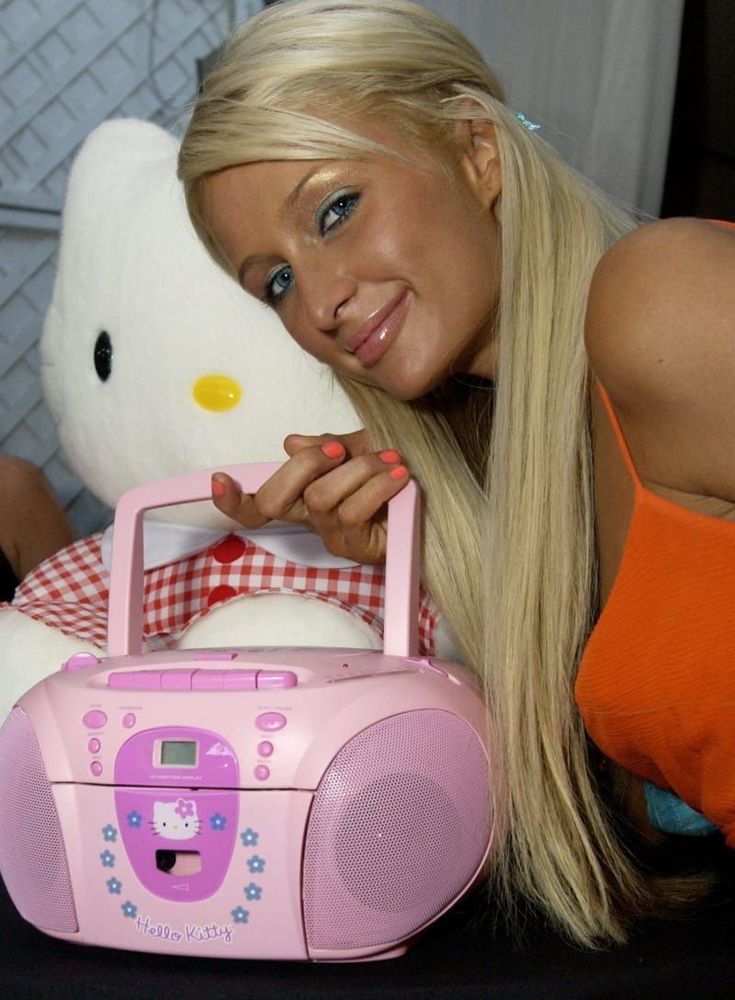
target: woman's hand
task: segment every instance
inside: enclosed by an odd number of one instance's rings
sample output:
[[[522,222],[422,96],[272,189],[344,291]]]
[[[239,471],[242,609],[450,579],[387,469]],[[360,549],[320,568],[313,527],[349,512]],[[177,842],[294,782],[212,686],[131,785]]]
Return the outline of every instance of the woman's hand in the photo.
[[[408,482],[409,474],[396,451],[371,452],[367,432],[363,430],[342,436],[330,435],[312,436],[290,435],[283,444],[290,459],[253,494],[243,494],[231,478],[223,473],[215,473],[212,480],[213,500],[218,509],[247,528],[259,527],[274,519],[302,524],[319,534],[330,552],[360,563],[377,564],[385,560],[387,521],[386,503]]]

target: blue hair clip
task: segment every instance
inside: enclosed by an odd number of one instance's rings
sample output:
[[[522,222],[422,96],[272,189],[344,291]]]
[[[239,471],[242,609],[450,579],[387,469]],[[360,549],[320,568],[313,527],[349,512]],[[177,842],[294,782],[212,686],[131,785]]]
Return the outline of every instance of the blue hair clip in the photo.
[[[532,122],[521,112],[517,112],[515,116],[520,123],[527,129],[532,132],[539,131],[542,125]]]

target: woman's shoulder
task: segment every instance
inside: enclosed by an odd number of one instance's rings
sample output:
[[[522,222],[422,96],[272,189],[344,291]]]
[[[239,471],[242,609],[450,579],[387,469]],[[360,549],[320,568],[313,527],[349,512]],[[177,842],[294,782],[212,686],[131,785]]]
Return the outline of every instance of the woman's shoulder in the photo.
[[[598,264],[591,283],[586,320],[586,344],[592,372],[603,383],[621,420],[640,475],[646,481],[695,496],[735,499],[735,463],[732,459],[732,442],[735,437],[735,253],[735,231],[700,220],[676,219],[652,223],[637,229],[612,246]]]
[[[613,244],[598,263],[591,282],[586,319],[586,344],[592,371],[604,383],[614,402],[627,411],[647,407],[657,400],[671,404],[678,399],[686,404],[694,388],[699,396],[710,380],[720,381],[724,364],[735,381],[735,230],[697,219],[666,219],[643,225]]]

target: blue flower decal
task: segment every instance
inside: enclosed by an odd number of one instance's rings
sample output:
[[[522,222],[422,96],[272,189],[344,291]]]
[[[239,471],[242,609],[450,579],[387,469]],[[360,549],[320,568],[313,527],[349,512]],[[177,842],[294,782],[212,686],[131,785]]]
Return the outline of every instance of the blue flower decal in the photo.
[[[259,838],[259,834],[250,828],[247,828],[241,835],[242,844],[247,847],[257,846]]]
[[[245,924],[249,922],[249,912],[239,905],[231,913],[234,923]]]
[[[209,818],[210,825],[213,831],[223,831],[226,827],[227,821],[226,817],[219,813],[216,813]]]
[[[103,867],[113,868],[115,864],[115,855],[108,850],[106,850],[100,854],[100,859]]]
[[[127,822],[130,827],[139,828],[142,822],[142,817],[140,813],[134,810],[127,814],[126,819]]]
[[[105,841],[114,843],[117,839],[118,832],[115,827],[109,824],[102,829],[102,835]]]
[[[262,888],[256,884],[252,882],[243,889],[246,896],[247,900],[252,901],[260,900],[262,893]]]
[[[254,856],[247,861],[247,866],[250,872],[254,874],[263,872],[265,868],[265,860],[255,854]]]
[[[121,890],[122,884],[119,880],[112,876],[106,883],[108,890],[109,894],[120,894]]]
[[[121,907],[123,914],[126,918],[132,918],[136,917],[137,913],[137,907],[131,901],[126,901]]]

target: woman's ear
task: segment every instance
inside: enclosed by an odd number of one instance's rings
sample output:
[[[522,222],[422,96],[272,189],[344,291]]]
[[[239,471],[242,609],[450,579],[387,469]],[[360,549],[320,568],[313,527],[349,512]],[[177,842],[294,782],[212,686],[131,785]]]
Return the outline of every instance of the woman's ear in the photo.
[[[468,182],[484,207],[490,209],[501,192],[502,186],[501,166],[495,127],[491,122],[472,120],[458,123],[460,144],[461,164]]]

